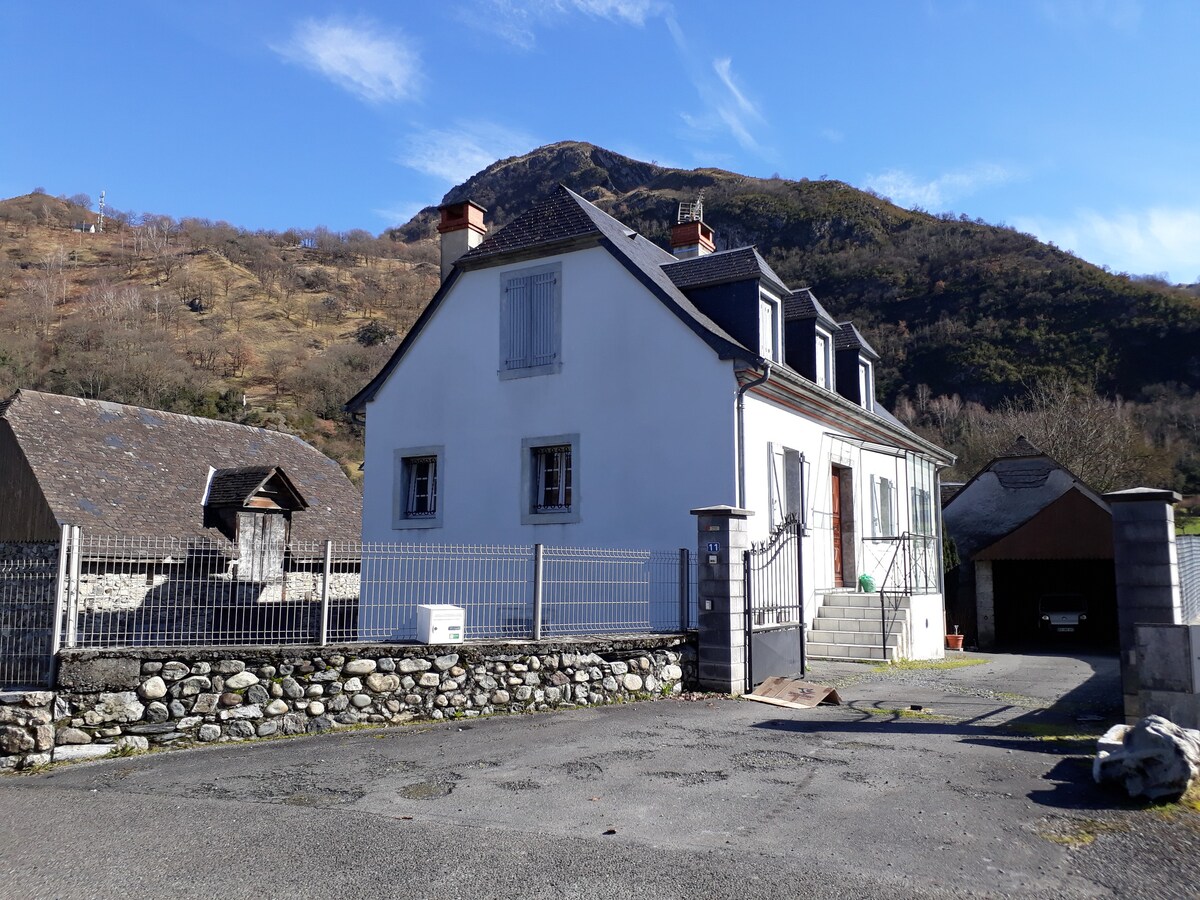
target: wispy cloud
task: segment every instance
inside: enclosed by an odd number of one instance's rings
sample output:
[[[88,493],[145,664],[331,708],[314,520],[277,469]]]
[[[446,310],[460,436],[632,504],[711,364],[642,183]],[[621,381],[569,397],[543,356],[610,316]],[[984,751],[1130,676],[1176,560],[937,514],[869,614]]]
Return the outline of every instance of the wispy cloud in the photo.
[[[1092,210],[1080,210],[1072,217],[1061,220],[1042,219],[1033,217],[1016,219],[1013,224],[1020,230],[1031,233],[1098,265],[1106,265],[1114,271],[1136,274],[1163,274],[1170,280],[1186,282],[1200,281],[1200,208],[1170,208],[1156,207],[1137,211],[1126,210],[1104,213]]]
[[[832,128],[825,128],[820,130],[819,135],[821,138],[831,143],[842,143],[845,139],[845,134],[840,130]]]
[[[642,27],[648,19],[670,11],[670,4],[664,0],[544,0],[532,4],[515,0],[490,0],[484,6],[487,12],[481,15],[479,6],[461,9],[459,20],[470,26],[487,32],[522,50],[529,50],[536,46],[538,29],[558,25],[576,13],[621,24]]]
[[[1136,28],[1142,17],[1143,3],[1138,0],[1040,0],[1036,7],[1042,17],[1056,26],[1073,29],[1091,25],[1099,24],[1118,31],[1128,31]]]
[[[889,198],[898,205],[906,207],[919,207],[937,211],[944,210],[947,204],[991,186],[1011,181],[1019,177],[1019,173],[998,164],[985,163],[948,172],[929,180],[923,180],[906,171],[895,169],[867,176],[865,182],[867,187]]]
[[[389,225],[393,226],[407,223],[428,204],[406,201],[402,201],[384,208],[373,209],[374,214]]]
[[[452,127],[444,129],[429,129],[412,133],[403,141],[397,163],[452,184],[458,184],[500,159],[527,152],[538,144],[534,138],[525,133],[488,123],[455,123]]]
[[[375,103],[402,101],[414,98],[419,90],[421,80],[419,55],[409,41],[396,31],[386,33],[372,22],[364,20],[350,22],[336,18],[322,20],[308,19],[299,22],[288,41],[270,48],[284,59],[318,73],[364,101]]]

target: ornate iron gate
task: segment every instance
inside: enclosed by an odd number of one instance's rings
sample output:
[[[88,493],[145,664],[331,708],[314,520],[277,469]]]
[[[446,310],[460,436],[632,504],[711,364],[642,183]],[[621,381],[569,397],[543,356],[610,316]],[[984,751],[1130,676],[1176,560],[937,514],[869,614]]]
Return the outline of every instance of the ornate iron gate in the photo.
[[[747,659],[747,691],[772,675],[805,674],[805,632],[801,554],[801,529],[795,516],[789,515],[771,534],[767,540],[753,545],[744,553]]]

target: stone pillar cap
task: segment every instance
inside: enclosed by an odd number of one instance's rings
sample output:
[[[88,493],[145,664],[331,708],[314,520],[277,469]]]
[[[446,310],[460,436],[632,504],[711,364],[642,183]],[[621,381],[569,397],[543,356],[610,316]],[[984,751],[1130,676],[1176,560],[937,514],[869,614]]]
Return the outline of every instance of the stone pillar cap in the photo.
[[[727,505],[714,505],[714,506],[695,508],[689,511],[693,515],[703,515],[719,517],[747,517],[755,515],[752,510],[743,509]]]
[[[1146,487],[1138,487],[1125,490],[1106,493],[1102,496],[1108,503],[1147,501],[1155,501],[1169,503],[1175,503],[1180,502],[1182,498],[1180,493],[1167,489],[1158,489]]]

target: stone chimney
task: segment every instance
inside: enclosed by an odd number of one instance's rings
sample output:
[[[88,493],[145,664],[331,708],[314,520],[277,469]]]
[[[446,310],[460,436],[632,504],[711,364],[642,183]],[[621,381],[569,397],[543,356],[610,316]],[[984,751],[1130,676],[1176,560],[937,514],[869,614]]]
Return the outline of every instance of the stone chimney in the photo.
[[[441,218],[437,229],[440,235],[441,263],[441,278],[443,283],[449,275],[455,262],[466,253],[481,243],[487,231],[483,219],[486,209],[471,201],[456,202],[439,207]]]
[[[680,222],[672,226],[671,237],[671,243],[672,253],[679,259],[687,259],[712,254],[715,250],[714,231],[701,220],[693,220]]]

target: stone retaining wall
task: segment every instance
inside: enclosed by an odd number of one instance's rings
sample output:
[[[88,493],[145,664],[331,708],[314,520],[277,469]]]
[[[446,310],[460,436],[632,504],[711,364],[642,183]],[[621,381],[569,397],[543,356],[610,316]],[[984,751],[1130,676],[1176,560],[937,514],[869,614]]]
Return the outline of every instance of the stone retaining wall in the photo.
[[[113,752],[310,733],[363,724],[398,724],[417,719],[441,719],[605,704],[667,696],[694,688],[696,680],[695,644],[680,635],[636,638],[455,645],[346,645],[335,647],[257,647],[62,651],[56,692],[28,692],[0,703],[0,768],[22,768],[56,761],[104,756]]]

